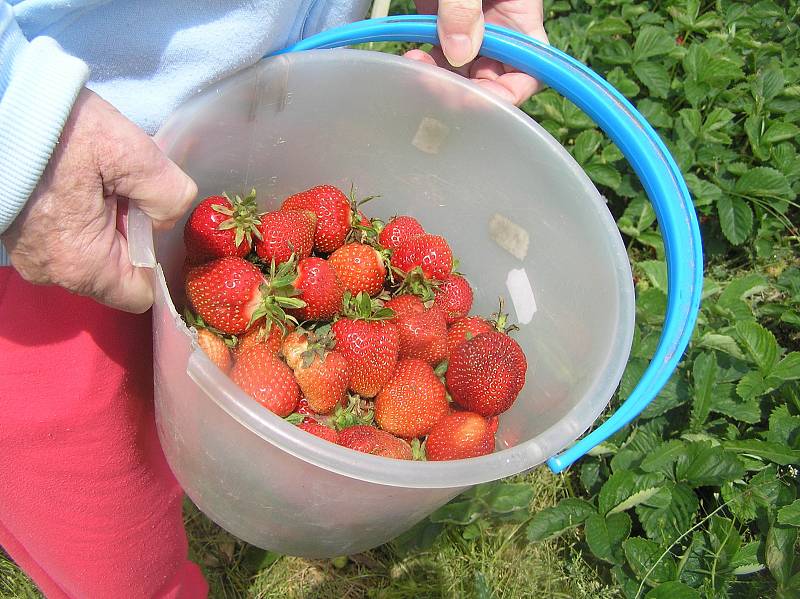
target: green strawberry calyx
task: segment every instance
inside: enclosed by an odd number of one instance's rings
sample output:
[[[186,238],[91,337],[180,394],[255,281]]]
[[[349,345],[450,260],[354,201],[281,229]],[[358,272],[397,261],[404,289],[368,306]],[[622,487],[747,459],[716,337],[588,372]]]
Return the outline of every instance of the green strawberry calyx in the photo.
[[[269,326],[275,323],[285,334],[287,322],[298,326],[298,321],[294,316],[287,314],[286,309],[294,309],[306,307],[306,302],[295,297],[301,293],[294,285],[297,277],[297,262],[296,257],[293,253],[288,261],[277,266],[273,258],[271,262],[269,272],[264,283],[260,286],[261,299],[259,304],[252,314],[249,325],[251,326],[263,317]]]
[[[516,325],[512,325],[508,323],[508,314],[504,310],[504,301],[501,296],[499,299],[499,307],[497,312],[493,313],[491,318],[487,320],[498,332],[507,334],[520,328]]]
[[[331,328],[330,324],[326,324],[310,330],[299,327],[295,331],[302,333],[305,337],[306,349],[300,354],[302,360],[301,365],[302,369],[309,368],[318,357],[320,362],[324,362],[328,353],[335,347],[336,342],[334,337],[331,332]]]
[[[378,321],[383,320],[388,320],[394,318],[395,314],[393,310],[384,306],[381,300],[371,298],[368,294],[361,292],[354,297],[351,292],[346,291],[343,297],[343,306],[342,315],[352,320]]]
[[[219,230],[235,229],[235,247],[239,247],[246,238],[248,245],[252,245],[252,238],[263,239],[258,227],[262,213],[260,213],[256,202],[256,192],[253,188],[248,195],[243,198],[236,194],[232,200],[226,193],[222,194],[228,201],[230,205],[218,204],[211,205],[213,210],[229,217],[218,225]]]
[[[374,422],[374,409],[371,401],[365,400],[356,394],[348,394],[348,406],[337,405],[335,410],[330,419],[330,424],[338,431],[355,426],[371,426]]]
[[[226,334],[214,327],[207,324],[199,314],[194,314],[188,307],[184,307],[183,314],[183,318],[188,327],[197,329],[195,330],[205,329],[211,332],[223,340],[226,345],[230,348],[236,347],[237,339],[235,335]]]
[[[412,459],[415,461],[427,461],[426,454],[425,445],[425,441],[421,442],[417,437],[411,441],[410,445],[412,450]]]
[[[400,277],[402,282],[394,293],[395,296],[409,294],[415,295],[420,298],[426,308],[431,308],[435,299],[435,293],[441,285],[441,281],[427,278],[424,274],[420,266],[416,266],[407,273],[395,267],[391,267],[392,271]]]

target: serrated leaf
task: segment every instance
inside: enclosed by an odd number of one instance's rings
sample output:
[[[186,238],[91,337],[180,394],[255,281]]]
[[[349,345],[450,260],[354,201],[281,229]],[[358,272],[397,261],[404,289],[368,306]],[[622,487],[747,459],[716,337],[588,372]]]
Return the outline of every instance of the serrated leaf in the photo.
[[[762,570],[765,566],[759,562],[759,551],[761,548],[761,541],[752,541],[741,546],[734,555],[731,561],[730,566],[734,575],[744,575],[756,572]]]
[[[749,196],[771,198],[790,199],[794,196],[792,190],[784,175],[780,171],[767,167],[753,167],[738,179],[734,187],[735,192]]]
[[[780,381],[800,380],[800,352],[791,352],[784,357],[770,372],[769,376]]]
[[[658,98],[667,98],[671,81],[668,70],[661,64],[653,62],[636,62],[633,66],[633,70],[637,77],[648,89],[652,95]]]
[[[636,507],[636,511],[643,528],[648,537],[660,543],[672,542],[685,531],[690,528],[699,507],[699,503],[696,495],[692,488],[685,484],[669,482],[665,485],[661,491],[667,499],[663,504],[656,505],[646,502]]]
[[[677,460],[679,456],[687,451],[686,447],[687,443],[681,440],[674,439],[665,443],[654,451],[641,462],[640,468],[647,472],[660,472],[667,473],[671,471],[671,465]]]
[[[622,544],[624,540],[628,538],[631,530],[631,519],[625,512],[613,514],[605,517],[595,513],[589,516],[586,521],[584,530],[586,542],[594,555],[603,560],[613,564],[623,564],[625,559]]]
[[[767,386],[763,377],[759,372],[751,371],[746,374],[741,378],[736,387],[737,394],[745,401],[751,401],[763,395],[767,390]]]
[[[778,524],[789,526],[800,527],[800,498],[791,504],[783,507],[778,510],[777,517]]]
[[[751,424],[755,424],[761,420],[761,410],[759,402],[755,400],[742,400],[733,394],[733,389],[732,384],[719,384],[715,387],[711,405],[711,411],[717,413],[722,414],[739,421]]]
[[[744,473],[744,468],[736,456],[723,450],[721,446],[714,446],[706,442],[694,442],[687,444],[686,452],[678,456],[675,471],[677,480],[684,481],[692,486],[707,486],[711,485],[718,486],[725,482],[740,478]]]
[[[523,509],[527,509],[531,502],[534,490],[529,483],[508,483],[504,482],[496,485],[484,499],[489,508],[495,513],[500,514],[504,514]]]
[[[674,558],[669,552],[665,552],[659,545],[649,540],[637,537],[632,537],[623,542],[623,548],[627,561],[634,573],[640,580],[644,580],[648,585],[653,586],[673,580],[676,574],[676,568]]]
[[[763,134],[761,137],[761,142],[768,145],[778,143],[782,141],[795,139],[800,133],[800,127],[788,122],[779,121],[771,124]]]
[[[661,27],[649,26],[645,26],[639,31],[634,45],[633,54],[635,61],[641,61],[653,57],[667,54],[672,51],[675,46],[675,39],[667,30]]]
[[[610,165],[595,163],[584,165],[584,169],[588,176],[596,183],[610,188],[615,190],[621,184],[621,176],[618,169]]]
[[[767,442],[756,439],[727,440],[723,444],[726,450],[737,453],[758,457],[775,463],[781,465],[800,464],[800,450],[795,450],[780,444]]]
[[[780,586],[784,585],[791,578],[795,554],[794,549],[797,538],[797,529],[792,527],[777,525],[772,525],[767,534],[765,548],[765,558],[766,564],[773,576]]]
[[[688,108],[679,110],[679,122],[683,127],[685,131],[689,133],[689,139],[694,139],[699,135],[702,123],[702,118],[699,110],[692,108]]]
[[[758,274],[752,274],[734,279],[727,284],[718,299],[718,306],[726,307],[732,306],[734,302],[740,301],[769,288],[769,284],[765,278]]]
[[[745,356],[732,336],[713,333],[705,333],[698,341],[698,345],[705,348],[717,350],[723,352],[736,358],[744,360]]]
[[[436,510],[430,517],[431,522],[438,523],[448,523],[460,525],[467,525],[477,520],[483,513],[483,505],[478,501],[470,500],[458,501],[449,503]]]
[[[645,595],[645,599],[700,599],[701,595],[698,591],[679,581],[670,581],[659,585]]]
[[[694,402],[692,406],[692,412],[691,419],[693,427],[700,427],[705,423],[711,408],[713,395],[719,368],[714,354],[710,352],[702,352],[695,359],[693,365],[693,376]]]
[[[660,487],[650,487],[637,492],[630,496],[608,512],[609,515],[624,511],[640,504],[646,501],[659,492]]]
[[[642,197],[638,197],[631,201],[618,221],[618,226],[623,233],[632,237],[637,237],[655,222],[656,216],[651,204],[648,200]]]
[[[727,569],[739,548],[741,544],[741,537],[733,521],[716,514],[711,517],[708,527],[709,544],[712,550],[715,562],[715,566],[721,571]]]
[[[769,427],[766,440],[773,443],[783,444],[794,449],[800,449],[800,416],[791,415],[786,405],[781,405],[774,409],[769,418]]]
[[[719,217],[721,229],[728,241],[735,245],[739,245],[745,241],[752,231],[753,227],[753,213],[749,204],[741,198],[724,195],[717,200],[717,210]]]
[[[685,177],[686,182],[692,194],[695,206],[700,207],[706,206],[715,203],[722,195],[722,190],[716,185],[708,181],[701,179],[694,174],[688,173]]]
[[[758,366],[763,375],[769,374],[777,361],[779,350],[777,342],[773,334],[768,330],[756,322],[750,321],[736,323],[735,329],[740,341],[746,352]]]
[[[620,67],[614,67],[606,76],[607,81],[623,95],[629,98],[635,97],[639,93],[640,88],[632,79],[628,78]]]
[[[636,505],[653,494],[652,489],[658,490],[658,485],[665,477],[660,473],[637,474],[628,470],[623,470],[612,474],[602,487],[598,495],[598,510],[603,515],[632,507]],[[619,508],[619,506],[629,504],[626,508]]]
[[[638,262],[637,265],[646,275],[648,279],[654,287],[665,293],[667,292],[667,266],[665,261],[648,260]]]
[[[588,160],[598,149],[603,139],[602,135],[598,131],[593,129],[589,129],[578,134],[575,140],[573,151],[573,155],[578,162],[582,164]]]
[[[648,98],[639,101],[637,105],[638,109],[648,122],[655,127],[664,128],[672,127],[673,122],[673,118],[669,113],[662,103],[656,101]]]
[[[780,494],[780,488],[782,484],[779,479],[776,465],[770,464],[751,478],[746,484],[736,483],[728,483],[721,488],[723,498],[732,514],[742,523],[747,523],[755,519],[758,513],[764,510],[772,510]]]
[[[575,498],[568,498],[560,501],[556,506],[545,509],[535,514],[527,528],[527,537],[529,541],[535,542],[544,540],[560,534],[564,531],[582,524],[591,514],[596,513],[596,509],[589,503],[583,500]]]
[[[615,35],[624,35],[630,33],[631,29],[627,22],[622,18],[612,15],[604,18],[598,21],[591,22],[586,29],[586,34],[593,38],[599,38],[604,41],[608,38]]]

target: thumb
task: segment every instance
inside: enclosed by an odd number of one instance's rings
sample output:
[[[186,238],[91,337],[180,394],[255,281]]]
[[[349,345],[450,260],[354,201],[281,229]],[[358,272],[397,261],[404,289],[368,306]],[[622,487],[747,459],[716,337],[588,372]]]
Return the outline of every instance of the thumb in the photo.
[[[442,50],[449,63],[454,67],[460,67],[474,59],[477,55],[483,39],[484,23],[481,0],[440,0],[438,11],[438,31]]]
[[[193,180],[187,175],[160,150],[151,137],[108,104],[105,130],[112,133],[100,149],[98,160],[104,184],[104,195],[109,196],[113,195],[126,197],[151,218],[156,226],[167,227],[183,215],[197,194],[197,187]]]

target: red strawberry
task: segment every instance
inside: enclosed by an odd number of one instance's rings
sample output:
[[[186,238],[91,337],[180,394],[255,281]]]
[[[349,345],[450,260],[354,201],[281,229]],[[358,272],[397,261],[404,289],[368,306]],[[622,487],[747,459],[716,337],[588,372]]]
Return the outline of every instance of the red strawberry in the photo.
[[[340,311],[344,289],[336,274],[335,269],[325,260],[315,257],[301,259],[297,267],[297,277],[293,286],[300,291],[299,298],[306,303],[305,307],[298,309],[293,312],[299,320],[329,320]]]
[[[391,265],[403,273],[407,273],[416,267],[420,267],[425,277],[429,279],[443,280],[452,272],[453,262],[452,253],[444,237],[426,234],[406,239],[394,252],[391,258]]]
[[[397,436],[411,438],[426,435],[436,423],[448,413],[449,407],[445,388],[428,363],[416,359],[400,360],[390,380],[375,398],[375,419],[381,428]]]
[[[207,197],[196,206],[186,223],[184,229],[184,240],[188,255],[196,258],[214,258],[226,256],[238,256],[243,257],[250,252],[253,237],[259,238],[260,234],[258,230],[259,218],[254,189],[243,199],[236,195],[232,201],[227,195]]]
[[[437,461],[463,459],[491,454],[495,446],[494,435],[490,425],[485,418],[476,413],[463,411],[450,414],[443,418],[433,427],[428,436],[425,444],[427,460],[432,461]]]
[[[298,425],[298,428],[333,443],[338,443],[339,435],[336,430],[321,424],[315,421],[305,422]]]
[[[473,300],[473,293],[469,284],[465,278],[455,273],[450,273],[442,282],[434,292],[435,297],[434,306],[442,310],[446,316],[448,325],[453,323],[457,319],[467,316],[472,306]]]
[[[381,246],[388,249],[395,250],[404,242],[410,238],[425,234],[425,230],[417,220],[409,216],[397,216],[390,220],[383,229],[380,234],[378,240]]]
[[[447,387],[454,401],[460,406],[483,416],[491,416],[499,414],[510,408],[524,385],[527,366],[525,355],[517,342],[507,335],[493,330],[462,343],[454,352],[450,359],[446,376]]]
[[[372,296],[379,294],[383,288],[387,272],[382,255],[375,249],[367,245],[359,243],[351,243],[341,247],[330,256],[328,262],[334,269],[338,278],[346,290],[355,295],[364,292]]]
[[[366,294],[360,294],[354,299],[345,293],[344,308],[345,317],[334,322],[331,329],[336,339],[336,350],[343,354],[351,369],[350,389],[366,398],[374,397],[391,377],[397,362],[399,346],[399,332],[397,326],[385,320],[394,316],[391,310],[374,306]]]
[[[214,364],[215,364],[225,373],[229,372],[233,362],[230,351],[224,340],[212,332],[207,329],[201,328],[197,330],[198,344],[208,356]]]
[[[297,293],[291,285],[295,277],[283,273],[283,269],[272,270],[268,281],[252,263],[238,257],[224,257],[190,270],[186,278],[186,294],[191,306],[206,323],[225,334],[242,334],[262,317],[266,317],[280,326],[284,326],[285,318],[284,308],[299,308],[304,306],[303,302],[290,296]]]
[[[436,308],[427,309],[419,298],[413,295],[400,295],[386,302],[385,307],[392,309],[395,313],[393,321],[398,327],[400,334],[399,359],[415,358],[423,360],[432,366],[438,365],[447,355],[447,328],[444,314]]]
[[[248,348],[258,344],[264,344],[276,353],[280,350],[284,337],[284,333],[279,326],[270,323],[269,325],[263,324],[257,324],[250,328],[246,333],[239,337],[238,342],[234,350],[236,357]],[[286,328],[290,330],[294,327],[287,322]]]
[[[481,334],[494,330],[490,323],[481,317],[475,316],[468,316],[454,321],[449,327],[447,335],[447,354],[450,359],[455,350],[465,341]]]
[[[266,345],[258,344],[241,353],[231,373],[232,380],[236,383],[248,394],[265,407],[281,417],[287,416],[293,412],[301,397],[300,390],[290,368]]]
[[[317,218],[316,228],[314,236],[314,247],[318,252],[331,253],[343,245],[351,227],[351,209],[350,202],[345,194],[337,188],[331,185],[320,185],[299,193],[292,195],[283,202],[281,210],[308,210],[314,213]]]
[[[316,217],[313,212],[306,210],[283,210],[264,214],[258,227],[262,238],[255,241],[255,249],[258,255],[268,263],[274,260],[277,265],[287,262],[293,254],[299,259],[307,257],[311,254],[314,243],[314,235],[316,224]]]
[[[313,417],[316,413],[310,409],[307,398],[301,398],[296,409],[297,413],[306,417],[302,421],[303,423],[312,422],[317,422]]]
[[[350,379],[350,369],[347,361],[340,352],[327,350],[329,338],[318,338],[315,334],[294,332],[287,336],[284,342],[283,351],[288,365],[293,369],[295,377],[311,409],[316,413],[325,414],[331,413],[345,396]]]
[[[339,432],[339,445],[361,452],[390,458],[412,460],[412,450],[408,443],[386,432],[370,426],[355,426],[346,428]]]

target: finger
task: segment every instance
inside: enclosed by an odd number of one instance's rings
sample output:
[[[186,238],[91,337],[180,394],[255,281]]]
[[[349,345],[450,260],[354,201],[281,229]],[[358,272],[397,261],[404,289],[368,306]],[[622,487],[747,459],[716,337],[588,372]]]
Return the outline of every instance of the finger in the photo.
[[[504,101],[511,103],[514,103],[515,97],[513,93],[495,80],[494,81],[483,79],[473,80],[478,85],[485,89]]]
[[[440,0],[438,10],[438,34],[444,54],[451,65],[455,67],[460,67],[472,61],[477,55],[483,39],[484,23],[481,0]]]
[[[403,56],[410,59],[436,66],[436,62],[432,56],[426,52],[418,49],[414,49],[405,53]]]
[[[469,77],[473,79],[481,79],[494,80],[498,79],[501,75],[505,74],[506,70],[501,62],[485,57],[480,57],[472,63],[469,74]]]
[[[522,72],[512,71],[500,76],[495,82],[507,89],[513,95],[513,99],[514,104],[519,105],[526,101],[541,88],[540,82],[536,79]]]

